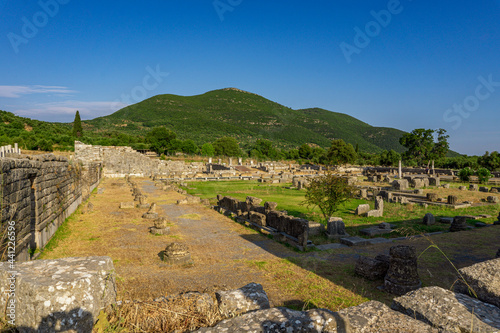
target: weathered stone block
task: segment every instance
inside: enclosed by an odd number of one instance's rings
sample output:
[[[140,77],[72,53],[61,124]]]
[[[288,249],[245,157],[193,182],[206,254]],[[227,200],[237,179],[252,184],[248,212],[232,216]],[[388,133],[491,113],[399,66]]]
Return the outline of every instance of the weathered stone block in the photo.
[[[415,247],[402,245],[398,245],[390,248],[390,266],[384,281],[384,289],[392,294],[401,295],[413,290],[420,288],[421,284],[418,273],[417,264],[417,259]]]
[[[490,304],[484,303],[463,294],[457,293],[437,287],[426,287],[410,292],[403,296],[394,299],[391,308],[402,313],[426,323],[443,331],[450,332],[491,332],[500,330],[500,309]]]
[[[428,213],[424,216],[423,220],[423,224],[426,225],[434,225],[436,222],[434,215],[430,213]]]
[[[160,254],[161,260],[169,264],[183,264],[187,263],[191,261],[191,256],[187,246],[185,244],[177,243],[170,243]]]
[[[476,184],[470,184],[469,187],[469,191],[478,191],[478,185]]]
[[[450,229],[450,232],[460,231],[467,230],[467,218],[464,216],[455,216],[453,219],[453,223],[452,221],[449,231]]]
[[[366,213],[367,218],[368,217],[382,217],[383,215],[382,211],[378,210],[371,210]]]
[[[487,199],[488,202],[491,203],[499,203],[500,201],[498,196],[488,196]]]
[[[342,219],[343,218],[335,217],[330,217],[327,226],[326,234],[328,238],[339,239],[337,238],[346,237],[350,236],[346,233],[345,229],[345,225]]]
[[[484,302],[492,304],[500,308],[500,258],[490,260],[460,269],[459,271],[467,283],[474,291],[478,299]],[[474,294],[469,293],[468,286],[459,279],[455,286],[455,291],[473,296]]]
[[[448,198],[448,204],[452,205],[456,205],[458,202],[458,197],[453,195],[449,195]]]
[[[265,226],[266,224],[266,215],[256,212],[252,211],[250,212],[249,213],[249,218],[250,222],[254,223],[260,226]]]
[[[390,258],[385,255],[379,255],[375,258],[370,258],[361,256],[357,261],[355,267],[355,273],[361,276],[370,280],[374,280],[383,279],[388,271],[389,267]]]
[[[17,275],[14,283],[15,287],[16,313],[15,322],[21,332],[49,332],[73,330],[79,332],[91,332],[100,310],[116,302],[116,289],[113,263],[110,257],[88,257],[84,258],[66,258],[54,260],[39,260],[16,264]],[[5,310],[8,300],[6,291],[10,290],[11,275],[8,263],[2,262],[0,266],[0,306]]]
[[[438,197],[437,193],[427,193],[427,200],[431,202],[436,202],[438,198]]]
[[[480,192],[489,193],[489,188],[487,187],[482,187],[484,186],[480,187],[479,186],[479,190]]]
[[[358,206],[355,212],[356,215],[362,215],[368,213],[370,211],[370,207],[369,204],[362,204]]]
[[[219,291],[215,293],[219,304],[219,311],[224,315],[230,317],[246,313],[250,311],[266,309],[270,308],[269,300],[266,293],[263,289],[262,285],[254,283],[251,283],[239,289],[228,291]]]

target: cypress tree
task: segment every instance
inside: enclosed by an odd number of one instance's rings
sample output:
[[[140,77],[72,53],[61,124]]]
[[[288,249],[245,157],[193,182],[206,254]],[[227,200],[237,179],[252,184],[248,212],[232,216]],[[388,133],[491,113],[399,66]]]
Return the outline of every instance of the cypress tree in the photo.
[[[82,128],[80,115],[78,109],[76,112],[74,121],[73,126],[73,136],[77,137],[81,137],[83,134],[83,128]]]

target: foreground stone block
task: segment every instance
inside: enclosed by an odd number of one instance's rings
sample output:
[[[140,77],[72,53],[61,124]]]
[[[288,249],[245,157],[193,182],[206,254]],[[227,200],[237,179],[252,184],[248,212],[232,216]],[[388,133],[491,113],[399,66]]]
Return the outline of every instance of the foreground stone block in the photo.
[[[269,309],[270,305],[268,297],[261,284],[251,283],[239,289],[228,291],[219,291],[215,293],[219,304],[219,311],[224,315],[230,317],[256,310]]]
[[[492,304],[500,308],[500,258],[487,261],[463,268],[459,270],[465,280],[475,293],[478,299],[484,302]],[[459,280],[455,285],[455,291],[473,296],[474,294],[470,292],[468,286]]]
[[[260,226],[265,226],[266,224],[266,215],[256,212],[252,211],[250,212],[249,213],[249,218],[250,222],[254,223]]]
[[[88,257],[84,258],[66,258],[54,260],[38,260],[17,264],[15,269],[18,273],[15,280],[10,280],[11,276],[8,263],[4,262],[0,263],[0,305],[3,310],[7,305],[11,281],[15,284],[15,298],[16,302],[15,317],[15,323],[20,332],[59,332],[71,330],[79,332],[91,332],[101,309],[116,302],[116,289],[113,263],[110,257]]]
[[[457,293],[437,287],[426,287],[411,292],[403,296],[394,299],[391,308],[402,313],[422,321],[441,330],[448,332],[492,332],[500,330],[500,309],[490,304],[484,303],[468,296],[463,294]]]

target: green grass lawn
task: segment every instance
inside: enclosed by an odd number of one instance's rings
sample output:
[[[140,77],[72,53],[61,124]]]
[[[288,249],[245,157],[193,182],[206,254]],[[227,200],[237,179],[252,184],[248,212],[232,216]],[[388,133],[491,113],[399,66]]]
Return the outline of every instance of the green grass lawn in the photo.
[[[388,222],[395,225],[398,232],[394,232],[383,237],[395,237],[448,230],[450,225],[438,223],[432,226],[425,226],[420,223],[426,213],[432,213],[437,219],[442,216],[471,215],[487,214],[492,216],[491,218],[476,220],[469,220],[468,224],[473,225],[477,222],[494,223],[500,209],[500,205],[489,205],[478,207],[472,207],[458,210],[436,206],[425,207],[418,205],[405,205],[384,202],[384,214],[383,218],[355,216],[354,211],[358,205],[368,203],[373,210],[375,202],[358,199],[353,199],[334,214],[344,220],[347,232],[352,235],[359,235],[359,230],[382,222]],[[255,181],[223,181],[219,182],[191,182],[186,189],[188,193],[206,199],[210,199],[214,205],[216,195],[230,196],[240,200],[245,200],[248,195],[260,198],[264,201],[272,201],[278,203],[278,209],[287,211],[291,215],[322,223],[326,222],[317,207],[308,207],[302,204],[306,192],[293,189],[286,189],[292,184],[262,184]],[[312,240],[318,243],[322,243],[327,241],[326,237],[316,236],[320,239]]]

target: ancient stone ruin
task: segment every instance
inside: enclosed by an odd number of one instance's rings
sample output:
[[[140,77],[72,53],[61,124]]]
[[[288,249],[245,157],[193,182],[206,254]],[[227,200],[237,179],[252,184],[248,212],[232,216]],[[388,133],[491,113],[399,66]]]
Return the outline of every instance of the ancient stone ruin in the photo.
[[[392,294],[401,295],[413,290],[420,288],[421,284],[418,273],[417,266],[417,257],[415,248],[411,246],[397,245],[390,248],[390,261],[389,268],[385,277],[384,284],[384,289]]]
[[[191,255],[188,248],[185,244],[179,243],[173,243],[169,244],[160,254],[161,259],[168,264],[185,264],[191,262]]]

